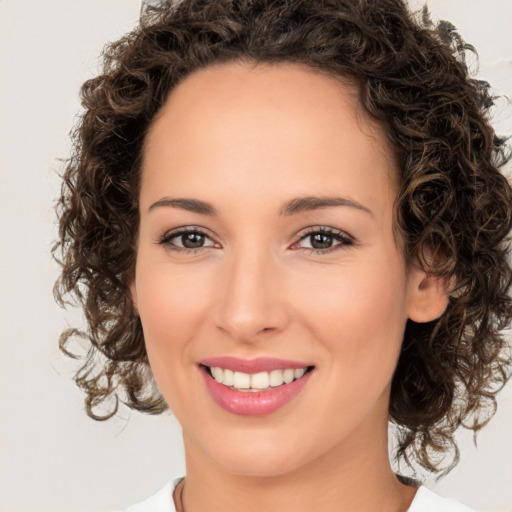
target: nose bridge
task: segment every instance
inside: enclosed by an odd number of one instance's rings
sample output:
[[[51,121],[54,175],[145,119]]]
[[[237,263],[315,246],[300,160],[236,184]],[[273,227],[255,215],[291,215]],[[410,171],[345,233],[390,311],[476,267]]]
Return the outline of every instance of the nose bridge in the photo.
[[[223,274],[224,282],[220,284],[222,297],[219,303],[217,325],[238,341],[251,342],[262,332],[277,331],[283,328],[287,321],[286,308],[283,299],[283,281],[280,277],[279,262],[270,249],[262,244],[248,243],[233,250],[226,260]]]

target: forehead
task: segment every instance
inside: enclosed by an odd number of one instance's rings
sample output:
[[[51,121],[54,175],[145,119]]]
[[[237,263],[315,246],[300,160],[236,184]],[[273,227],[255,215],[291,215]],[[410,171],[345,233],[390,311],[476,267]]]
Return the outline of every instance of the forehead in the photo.
[[[365,189],[378,195],[382,189],[392,186],[397,172],[385,134],[380,126],[366,114],[360,102],[358,88],[348,81],[338,80],[302,65],[291,63],[267,64],[225,63],[196,71],[183,80],[172,92],[155,119],[147,136],[143,164],[142,185],[149,182],[147,174],[164,176],[167,181],[174,179],[175,187],[185,183],[199,193],[203,189],[205,179],[228,186],[240,184],[241,179],[247,188],[258,185],[253,177],[267,171],[267,188],[278,187],[284,183],[302,183],[306,192],[324,194],[328,185],[337,186],[339,176],[344,176],[342,185],[355,190],[366,178]]]
[[[375,120],[371,119],[361,104],[359,86],[347,78],[330,76],[325,72],[301,64],[288,62],[274,63],[239,62],[236,61],[212,65],[192,72],[174,88],[152,123],[146,142],[146,147],[151,144],[152,134],[162,122],[161,118],[181,120],[190,119],[193,123],[197,118],[206,117],[221,104],[227,115],[230,108],[239,109],[242,102],[247,111],[253,105],[255,112],[263,102],[277,114],[284,113],[287,106],[298,116],[302,113],[304,117],[326,115],[340,109],[345,116],[349,116],[368,137],[374,139],[381,147],[383,155],[395,164],[389,141],[386,136],[385,128]]]

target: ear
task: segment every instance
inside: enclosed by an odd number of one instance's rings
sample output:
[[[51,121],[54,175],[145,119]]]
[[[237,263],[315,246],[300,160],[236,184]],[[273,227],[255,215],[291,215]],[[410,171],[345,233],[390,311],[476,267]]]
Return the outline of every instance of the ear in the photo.
[[[422,269],[413,265],[408,274],[408,301],[407,308],[408,318],[413,321],[419,323],[425,323],[439,318],[444,312],[448,304],[450,293],[453,287],[452,280],[447,278],[439,277],[427,273]]]

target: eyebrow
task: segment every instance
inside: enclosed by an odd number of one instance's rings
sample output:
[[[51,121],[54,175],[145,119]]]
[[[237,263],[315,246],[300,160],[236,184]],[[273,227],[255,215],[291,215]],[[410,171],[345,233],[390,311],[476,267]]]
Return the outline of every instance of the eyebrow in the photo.
[[[214,216],[218,215],[216,208],[209,203],[197,199],[179,198],[171,198],[165,197],[153,203],[148,209],[148,213],[158,207],[171,207],[178,208],[205,215]]]
[[[321,196],[322,197],[306,196],[292,199],[284,204],[279,213],[280,216],[291,216],[303,212],[312,211],[323,208],[343,206],[349,207],[363,211],[373,215],[370,209],[353,200],[341,197]],[[149,212],[159,207],[171,207],[185,210],[200,214],[211,216],[217,216],[219,211],[210,203],[196,199],[184,198],[172,198],[164,197],[151,205],[148,210]]]
[[[357,202],[356,201],[341,197],[322,196],[322,197],[307,196],[305,197],[298,197],[287,202],[280,211],[280,216],[288,216],[307,211],[311,211],[323,208],[342,206],[349,207],[364,211],[372,215],[373,215],[370,209]]]

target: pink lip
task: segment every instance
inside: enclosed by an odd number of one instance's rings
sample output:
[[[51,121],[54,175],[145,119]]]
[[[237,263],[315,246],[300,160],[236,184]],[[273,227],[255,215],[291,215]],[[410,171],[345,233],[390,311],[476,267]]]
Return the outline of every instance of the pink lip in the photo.
[[[243,359],[230,356],[223,356],[219,357],[212,357],[199,361],[199,364],[212,367],[219,367],[225,369],[247,373],[256,373],[264,371],[270,371],[278,369],[301,369],[312,365],[308,363],[290,360],[271,358],[267,358]]]
[[[238,391],[219,383],[212,378],[206,368],[200,367],[201,373],[205,382],[207,390],[214,401],[225,410],[233,414],[244,416],[260,416],[270,414],[277,411],[297,396],[307,383],[313,372],[307,372],[300,378],[288,384],[283,384],[279,386],[256,392],[250,392]],[[226,366],[220,365],[217,366],[226,368]],[[297,368],[302,368],[306,365],[302,365]],[[273,369],[284,368],[282,366]]]

